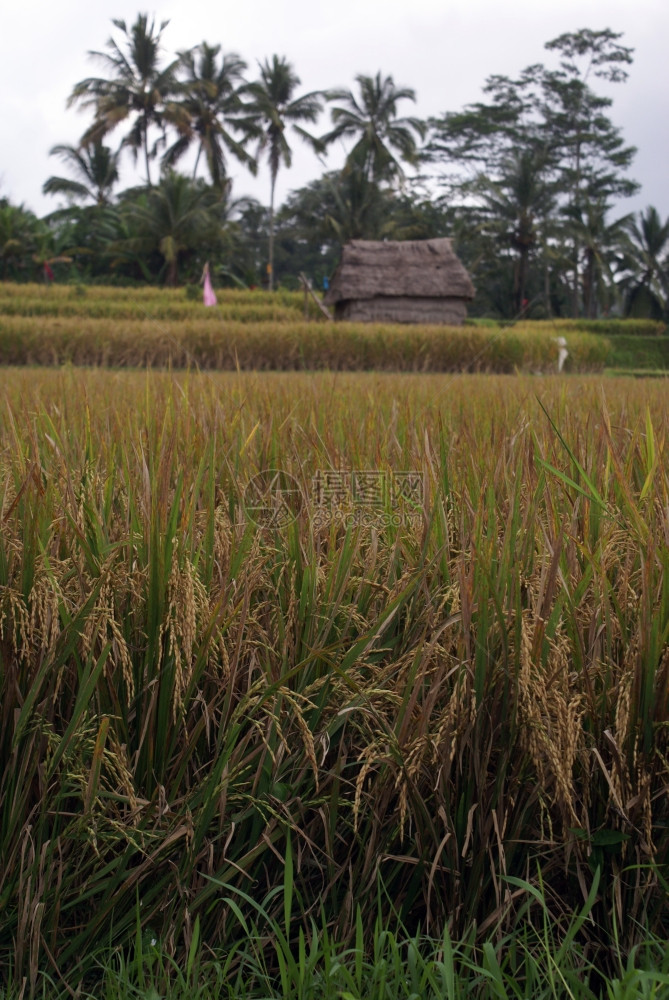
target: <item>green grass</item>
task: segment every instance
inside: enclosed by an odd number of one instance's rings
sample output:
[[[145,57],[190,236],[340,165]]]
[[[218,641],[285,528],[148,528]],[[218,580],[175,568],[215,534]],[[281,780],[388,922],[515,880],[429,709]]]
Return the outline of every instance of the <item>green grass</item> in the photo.
[[[223,885],[219,905],[230,907],[238,919],[237,945],[220,952],[203,941],[198,917],[190,930],[188,946],[180,963],[153,931],[143,929],[139,912],[135,936],[126,949],[98,947],[88,975],[79,985],[76,996],[98,1000],[220,1000],[439,1000],[524,998],[535,1000],[632,1000],[669,997],[669,950],[665,941],[650,938],[625,959],[617,953],[612,974],[603,973],[578,942],[579,928],[589,919],[598,884],[596,875],[589,898],[561,934],[556,934],[548,907],[539,890],[523,880],[510,879],[510,887],[524,898],[513,931],[502,936],[494,934],[477,943],[473,931],[461,940],[453,940],[447,925],[439,937],[408,932],[383,903],[384,886],[378,885],[378,918],[370,935],[365,934],[359,910],[353,940],[345,945],[332,938],[326,919],[314,917],[294,938],[289,932],[294,887],[288,874],[283,885],[284,922],[271,917],[265,904],[246,896],[252,917],[246,918],[239,907],[241,893]],[[73,994],[57,969],[37,975],[33,996],[60,1000]],[[22,993],[11,989],[1,994],[4,1000],[17,1000]]]

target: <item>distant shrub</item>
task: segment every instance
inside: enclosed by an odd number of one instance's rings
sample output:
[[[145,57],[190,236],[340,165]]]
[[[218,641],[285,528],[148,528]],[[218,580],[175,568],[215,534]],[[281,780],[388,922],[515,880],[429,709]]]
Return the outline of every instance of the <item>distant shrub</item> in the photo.
[[[666,334],[667,328],[663,322],[647,319],[631,319],[604,318],[595,320],[579,319],[562,319],[542,321],[562,331],[576,330],[613,337],[618,336],[657,337]]]
[[[611,367],[633,369],[669,369],[669,338],[659,338],[655,336],[642,337],[638,336],[618,336],[610,340],[611,350],[608,363]]]
[[[579,331],[608,336],[621,336],[658,337],[667,333],[667,326],[663,322],[647,319],[622,319],[616,318],[586,319],[576,318],[540,319],[522,320],[514,323],[488,318],[473,317],[465,319],[465,325],[472,326],[498,327],[511,329],[540,328],[546,331],[552,331],[556,335]]]

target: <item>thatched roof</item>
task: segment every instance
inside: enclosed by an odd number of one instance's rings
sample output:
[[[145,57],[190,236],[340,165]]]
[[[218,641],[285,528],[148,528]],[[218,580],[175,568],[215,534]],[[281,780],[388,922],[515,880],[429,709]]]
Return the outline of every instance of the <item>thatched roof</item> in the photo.
[[[343,246],[341,261],[332,279],[324,301],[332,305],[344,299],[368,299],[376,297],[459,298],[471,300],[474,296],[474,288],[467,272],[453,251],[450,238],[389,242],[354,240]]]

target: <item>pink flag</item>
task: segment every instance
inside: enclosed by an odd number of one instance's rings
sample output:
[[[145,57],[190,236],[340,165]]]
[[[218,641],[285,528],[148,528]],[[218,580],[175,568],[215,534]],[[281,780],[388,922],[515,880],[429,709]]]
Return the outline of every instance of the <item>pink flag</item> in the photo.
[[[203,300],[205,306],[215,306],[217,302],[216,296],[212,287],[208,269],[205,273],[204,280]]]

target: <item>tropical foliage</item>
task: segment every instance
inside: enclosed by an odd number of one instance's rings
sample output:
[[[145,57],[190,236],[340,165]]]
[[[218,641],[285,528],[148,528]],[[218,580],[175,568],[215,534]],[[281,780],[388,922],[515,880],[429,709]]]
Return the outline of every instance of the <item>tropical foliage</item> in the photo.
[[[52,148],[50,155],[59,155],[72,170],[78,180],[55,176],[49,177],[42,187],[45,194],[63,194],[75,201],[91,199],[100,206],[109,204],[113,187],[119,179],[118,164],[119,152],[114,152],[99,139],[79,148],[68,145],[57,145]]]
[[[130,119],[130,129],[123,138],[122,146],[130,149],[135,159],[143,153],[147,184],[151,185],[150,160],[165,141],[165,127],[168,121],[178,127],[183,127],[178,105],[173,102],[176,88],[175,71],[179,62],[175,60],[165,66],[161,65],[160,52],[161,35],[169,22],[165,21],[158,26],[145,14],[141,14],[129,29],[124,20],[116,19],[112,22],[123,37],[120,43],[113,37],[108,40],[105,52],[94,51],[89,54],[105,67],[110,75],[106,77],[89,77],[76,84],[69,99],[69,103],[94,110],[94,120],[82,137],[82,145],[104,138],[126,119]],[[158,131],[158,136],[150,146],[149,133],[153,129]]]
[[[166,285],[175,286],[178,282],[180,265],[187,256],[201,256],[203,246],[210,248],[223,241],[224,233],[220,215],[225,194],[170,170],[163,177],[160,184],[132,199],[125,210],[130,235],[111,242],[109,249],[111,254],[120,249],[130,250],[145,259],[157,253],[164,263],[162,271]]]
[[[490,189],[514,189],[520,179],[525,198],[535,196],[531,224],[526,210],[523,226],[521,208],[513,279],[507,282],[515,311],[519,310],[518,286],[530,280],[530,298],[539,302],[544,316],[554,312],[593,315],[621,304],[615,288],[622,275],[626,219],[609,220],[615,201],[635,193],[637,186],[626,174],[636,150],[625,145],[622,136],[607,114],[613,100],[595,93],[590,83],[599,79],[622,84],[633,51],[621,45],[615,32],[583,30],[553,39],[545,47],[558,55],[558,67],[530,66],[516,78],[490,76],[484,89],[490,99],[435,119],[427,151],[432,162],[443,169],[442,181],[452,202],[460,202],[463,215],[471,217],[472,205],[490,209]],[[594,228],[608,241],[616,234],[623,240],[605,248]],[[493,221],[501,221],[507,213],[500,203]],[[537,234],[528,244],[528,231]],[[519,163],[524,167],[522,179],[518,172]]]
[[[221,45],[211,46],[203,42],[194,49],[180,54],[180,64],[183,71],[179,81],[180,109],[184,115],[179,136],[166,152],[162,162],[173,167],[195,141],[197,145],[197,153],[193,170],[193,179],[197,174],[200,157],[204,155],[212,185],[220,189],[226,183],[226,155],[231,154],[255,172],[256,164],[243,143],[234,136],[233,132],[240,132],[243,140],[258,135],[258,128],[240,96],[247,90],[242,78],[247,64],[235,53],[223,54],[219,60]]]
[[[533,63],[514,78],[492,74],[485,83],[483,100],[424,122],[402,112],[417,95],[385,73],[357,74],[354,87],[301,93],[298,73],[286,57],[275,54],[261,61],[254,81],[242,56],[205,41],[170,58],[163,49],[167,24],[140,13],[131,26],[119,19],[104,51],[92,53],[107,72],[76,83],[69,100],[92,115],[78,146],[54,146],[71,176],[51,176],[43,190],[66,201],[41,225],[39,247],[11,227],[25,221],[6,213],[1,269],[7,277],[34,278],[36,258],[54,260],[57,279],[168,282],[197,279],[205,261],[210,260],[217,283],[275,288],[279,282],[295,288],[303,272],[320,288],[335,267],[342,244],[351,239],[405,239],[450,236],[478,289],[470,314],[497,318],[626,315],[668,318],[669,225],[652,206],[634,219],[619,206],[638,187],[628,174],[634,153],[611,118],[612,99],[597,87],[624,84],[633,53],[611,29],[568,32],[546,43],[547,63]],[[344,146],[345,160],[276,204],[277,177],[293,160],[293,136],[325,157],[335,144]],[[230,173],[233,162],[251,171],[269,169],[269,204],[236,198]],[[141,158],[147,186],[115,192],[124,149]],[[198,201],[182,245],[183,219],[163,217],[162,234],[154,230],[160,204],[166,213],[179,190],[179,214]],[[118,126],[126,129],[116,150],[107,144]],[[317,128],[322,111],[329,113],[330,129]],[[191,178],[177,181],[176,170]]]
[[[0,202],[0,265],[3,280],[34,280],[35,272],[33,256],[47,234],[47,227],[29,210],[23,206],[12,205],[5,197]]]
[[[417,139],[425,137],[426,124],[417,118],[401,118],[397,116],[397,103],[402,100],[415,101],[415,92],[409,88],[397,88],[391,76],[382,79],[380,72],[374,78],[360,74],[356,78],[360,92],[359,98],[348,90],[333,90],[328,93],[328,100],[334,103],[330,110],[333,129],[321,138],[326,147],[339,139],[348,138],[353,140],[354,144],[347,156],[348,169],[359,171],[364,179],[370,182],[403,177],[401,160],[414,165],[418,157]]]
[[[270,173],[269,238],[268,282],[270,291],[274,286],[273,268],[274,226],[274,204],[276,180],[281,164],[290,167],[292,160],[292,151],[285,132],[290,129],[317,149],[318,141],[301,127],[300,122],[315,122],[322,108],[321,95],[314,92],[298,96],[294,94],[301,81],[285,58],[280,58],[275,55],[271,61],[267,60],[261,65],[260,80],[249,85],[248,89],[252,99],[251,112],[259,123],[260,133],[258,152],[265,153],[269,163]]]
[[[669,216],[663,224],[658,213],[654,206],[649,206],[644,213],[640,214],[638,221],[631,219],[629,225],[632,240],[629,249],[631,259],[629,269],[630,275],[627,281],[626,314],[631,315],[649,316],[660,318],[667,315],[669,298]]]

